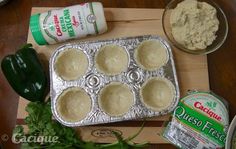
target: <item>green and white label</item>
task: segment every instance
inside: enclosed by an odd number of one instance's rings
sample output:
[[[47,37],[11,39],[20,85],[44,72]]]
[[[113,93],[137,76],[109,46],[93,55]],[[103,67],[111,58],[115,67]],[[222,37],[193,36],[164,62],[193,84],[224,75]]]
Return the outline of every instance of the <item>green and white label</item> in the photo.
[[[40,14],[40,19],[42,31],[42,33],[45,39],[51,44],[69,39],[84,37],[90,35],[94,34],[98,34],[98,30],[96,22],[96,16],[95,16],[92,3],[84,3],[82,4],[73,6],[65,8],[61,10],[56,10],[50,11]]]
[[[228,112],[226,108],[222,102],[215,96],[211,94],[203,92],[197,92],[182,98],[174,112],[172,121],[169,123],[163,135],[167,139],[178,146],[185,149],[207,148],[211,149],[212,148],[220,148],[224,147],[226,139],[226,129],[229,123],[228,116]]]

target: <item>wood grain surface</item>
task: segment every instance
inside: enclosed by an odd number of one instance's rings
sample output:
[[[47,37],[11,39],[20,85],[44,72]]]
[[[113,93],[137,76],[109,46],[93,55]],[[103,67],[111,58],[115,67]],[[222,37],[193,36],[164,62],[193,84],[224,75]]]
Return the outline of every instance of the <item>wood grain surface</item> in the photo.
[[[225,44],[217,51],[208,55],[208,67],[209,71],[210,87],[212,91],[226,99],[229,103],[230,118],[231,120],[236,113],[236,76],[236,27],[236,0],[215,0],[215,2],[219,4],[224,11],[228,19],[229,25],[229,33]],[[16,51],[18,47],[25,43],[26,43],[29,24],[28,24],[32,6],[57,7],[62,7],[80,3],[86,1],[82,0],[14,0],[10,0],[8,4],[0,7],[0,19],[1,17],[0,26],[0,61],[5,56]],[[6,134],[10,137],[16,121],[16,117],[18,101],[18,96],[11,88],[0,71],[0,117],[1,121],[0,126],[0,136]],[[169,0],[101,0],[101,1],[105,7],[134,8],[164,8]],[[14,144],[9,140],[5,142],[1,140],[0,141],[4,148],[11,149],[18,148],[18,146]],[[172,145],[156,145],[149,148],[174,148]]]
[[[164,9],[128,8],[105,8],[104,10],[108,27],[108,31],[105,33],[97,36],[93,36],[82,39],[77,39],[62,43],[52,45],[40,46],[35,42],[30,31],[29,30],[27,42],[32,43],[39,55],[39,57],[45,65],[45,69],[47,69],[50,57],[57,47],[64,44],[72,42],[74,43],[78,43],[82,41],[88,41],[109,39],[122,37],[126,37],[151,34],[160,36],[165,39],[161,18]],[[209,81],[207,63],[207,55],[191,55],[184,53],[172,46],[172,51],[174,56],[175,64],[180,91],[180,96],[184,96],[188,90],[193,90],[197,89],[200,90],[205,91],[209,90]],[[109,143],[114,142],[114,137],[110,135],[105,136],[101,137],[98,135],[94,135],[94,132],[98,133],[101,130],[106,130],[108,131],[112,129],[118,130],[125,138],[130,136],[130,134],[134,134],[141,125],[139,120],[135,120],[131,121],[108,124],[102,124],[95,126],[83,127],[79,127],[76,129],[80,132],[80,136],[86,141],[92,141],[102,143]],[[143,143],[143,138],[150,143],[160,144],[169,143],[159,135],[164,130],[163,123],[169,120],[169,114],[168,115],[150,118],[147,119],[144,128],[144,130],[133,140],[137,143]],[[22,124],[23,120],[27,115],[25,108],[28,103],[24,98],[20,98],[18,106],[17,120],[17,124]],[[31,13],[34,14],[47,11],[50,9],[55,9],[55,7],[33,7]],[[203,82],[199,82],[200,79]]]

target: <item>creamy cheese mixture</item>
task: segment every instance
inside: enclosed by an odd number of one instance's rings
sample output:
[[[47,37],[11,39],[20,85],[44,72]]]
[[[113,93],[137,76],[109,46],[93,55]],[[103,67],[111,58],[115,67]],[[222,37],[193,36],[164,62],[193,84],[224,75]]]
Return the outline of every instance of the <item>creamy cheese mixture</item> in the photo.
[[[217,17],[217,13],[216,9],[212,6],[205,2],[199,2],[196,0],[184,0],[184,1],[178,4],[176,8],[172,10],[170,18],[170,22],[173,36],[176,41],[183,46],[188,49],[193,50],[205,49],[208,47],[207,46],[211,45],[216,38],[216,33],[218,29],[219,25],[219,21]]]

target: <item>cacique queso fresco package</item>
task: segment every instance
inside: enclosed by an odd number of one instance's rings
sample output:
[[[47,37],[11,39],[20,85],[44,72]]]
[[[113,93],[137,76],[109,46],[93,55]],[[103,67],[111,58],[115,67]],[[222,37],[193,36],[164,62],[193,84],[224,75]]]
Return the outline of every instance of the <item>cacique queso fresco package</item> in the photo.
[[[226,140],[227,130],[229,124],[229,120],[227,107],[227,103],[222,99],[213,93],[209,92],[201,92],[195,91],[181,99],[173,113],[171,121],[168,123],[166,128],[163,133],[163,137],[175,145],[183,149],[216,149],[223,148]]]

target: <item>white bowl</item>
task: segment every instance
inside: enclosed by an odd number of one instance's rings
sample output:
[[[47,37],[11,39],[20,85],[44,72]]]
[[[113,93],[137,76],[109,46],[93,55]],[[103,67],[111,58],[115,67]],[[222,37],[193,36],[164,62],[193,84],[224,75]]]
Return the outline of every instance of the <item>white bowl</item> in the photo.
[[[234,135],[234,133],[236,129],[235,130],[236,126],[236,115],[235,115],[229,127],[226,139],[225,149],[232,149],[231,144],[232,146],[232,142]]]

